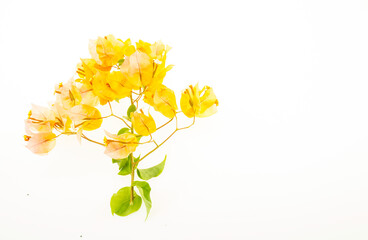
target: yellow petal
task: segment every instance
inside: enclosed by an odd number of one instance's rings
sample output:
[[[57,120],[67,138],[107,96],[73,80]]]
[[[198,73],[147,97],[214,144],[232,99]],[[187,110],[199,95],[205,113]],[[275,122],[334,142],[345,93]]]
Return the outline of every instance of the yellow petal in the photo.
[[[126,57],[123,63],[120,67],[120,70],[123,74],[127,81],[125,85],[130,88],[136,90],[143,86],[147,86],[152,81],[153,69],[153,63],[151,58],[145,53],[137,51],[128,57]]]
[[[37,154],[45,154],[49,152],[55,147],[56,143],[56,136],[54,133],[50,132],[48,133],[40,133],[32,135],[33,136],[28,136],[27,146],[26,147],[34,153]]]
[[[111,88],[116,94],[115,95],[115,99],[119,99],[124,98],[130,96],[131,90],[131,88],[128,88],[126,85],[126,80],[123,75],[120,71],[114,71],[109,74],[107,81]]]
[[[56,97],[56,102],[61,104],[65,109],[69,109],[76,105],[80,104],[82,99],[81,95],[78,88],[76,86],[76,82],[72,79],[65,84],[57,85],[55,91],[57,98]]]
[[[135,151],[137,146],[137,140],[135,135],[130,133],[126,133],[119,135],[117,135],[106,132],[106,135],[111,138],[113,139],[111,140],[107,139],[105,140],[106,144],[106,148],[104,153],[108,155],[110,157],[116,159],[121,159],[126,157],[131,153]]]
[[[124,58],[124,43],[118,40],[112,35],[109,35],[104,37],[100,37],[99,36],[97,40],[91,40],[89,44],[89,50],[92,57],[96,62],[97,64],[102,66],[103,67],[110,67],[116,64],[120,59]]]
[[[89,131],[97,129],[101,126],[102,122],[101,115],[98,109],[95,108],[87,105],[82,104],[74,107],[70,109],[68,113],[70,117],[74,122],[76,128],[77,127],[82,126],[83,130]]]
[[[134,112],[135,113],[131,113],[131,117],[133,126],[135,131],[140,135],[147,136],[151,135],[152,133],[156,131],[156,125],[154,120],[151,115],[147,116],[142,112],[143,113]]]
[[[180,103],[181,110],[184,114],[185,115],[189,118],[191,118],[195,116],[195,111],[193,107],[192,101],[191,101],[189,92],[190,91],[187,90],[183,91],[181,96]]]
[[[207,117],[212,115],[217,112],[218,101],[211,87],[206,86],[201,90],[198,89],[198,84],[193,87],[191,84],[187,89],[183,91],[180,103],[181,108],[183,112],[186,116],[191,118],[195,116],[200,117]]]
[[[51,132],[53,127],[54,126],[56,122],[55,114],[51,109],[35,105],[32,105],[32,109],[29,113],[29,115],[27,120],[25,120],[25,129],[27,134],[32,134],[44,132]]]
[[[155,110],[159,112],[165,116],[169,118],[173,118],[175,116],[177,108],[176,100],[174,92],[170,89],[163,85],[160,85],[159,87],[152,89],[148,89],[145,94],[144,101],[148,104],[154,107]]]
[[[197,114],[198,117],[207,117],[212,115],[217,112],[218,101],[211,87],[206,86],[201,90],[200,95],[201,93],[200,100],[200,107]]]

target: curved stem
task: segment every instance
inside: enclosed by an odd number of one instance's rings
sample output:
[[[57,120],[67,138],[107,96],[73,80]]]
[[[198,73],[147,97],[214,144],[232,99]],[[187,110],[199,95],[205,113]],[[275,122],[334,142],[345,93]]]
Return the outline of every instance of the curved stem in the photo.
[[[83,134],[82,133],[81,137],[89,141],[100,145],[105,147],[105,144],[95,141],[91,139],[90,139]]]
[[[116,115],[112,114],[111,116],[115,117],[119,119],[124,122],[127,127],[130,128],[130,127],[126,121],[122,118]]]
[[[174,118],[171,118],[169,121],[157,128],[156,127],[156,131],[161,128],[170,123]]]
[[[193,120],[192,124],[191,124],[188,126],[180,128],[176,128],[163,142],[158,145],[153,149],[137,161],[135,164],[137,166],[140,161],[141,161],[156,150],[161,146],[168,140],[178,131],[189,128],[190,127],[194,125],[195,121],[195,117],[194,116]],[[176,121],[177,123],[177,119],[176,117]]]
[[[131,179],[131,189],[130,204],[131,205],[133,204],[134,196],[134,187],[133,185],[134,181],[134,177],[135,165],[134,160],[133,153],[130,154],[130,159],[132,168]]]

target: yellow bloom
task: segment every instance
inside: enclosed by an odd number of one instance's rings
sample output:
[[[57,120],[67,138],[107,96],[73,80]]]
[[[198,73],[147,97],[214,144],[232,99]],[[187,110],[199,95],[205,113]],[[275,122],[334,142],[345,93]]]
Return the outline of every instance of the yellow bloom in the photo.
[[[86,82],[89,83],[92,77],[96,74],[97,70],[97,64],[95,60],[93,59],[81,59],[81,64],[80,62],[77,66],[77,72],[78,76]]]
[[[27,134],[46,133],[47,133],[51,132],[56,122],[55,114],[51,109],[35,105],[32,105],[32,109],[29,113],[28,115],[28,119],[25,120],[25,129]]]
[[[137,44],[137,49],[142,52],[148,55],[151,59],[151,65],[153,69],[152,73],[152,77],[147,77],[142,79],[142,86],[156,87],[163,83],[163,80],[167,72],[173,68],[173,65],[166,66],[166,58],[167,52],[171,49],[169,46],[165,45],[160,41],[153,44],[147,43],[140,40]]]
[[[183,91],[180,102],[181,109],[186,116],[190,118],[195,116],[198,117],[207,117],[212,115],[217,112],[218,101],[211,87],[206,86],[201,90],[199,90],[198,84],[194,86],[190,85],[189,88]]]
[[[141,109],[141,113],[135,112],[131,113],[131,118],[134,129],[139,135],[148,136],[152,134],[152,133],[156,131],[156,125],[154,120],[151,115],[147,116],[144,114],[142,110]]]
[[[134,45],[131,44],[131,40],[129,39],[128,39],[124,42],[120,39],[117,39],[120,41],[124,43],[123,51],[123,52],[125,56],[129,56],[133,54],[136,50],[134,46]]]
[[[98,105],[99,101],[99,100],[98,96],[95,95],[93,91],[93,86],[89,84],[85,83],[79,83],[78,82],[77,87],[80,93],[82,99],[80,103],[81,104],[89,105],[90,106],[94,106]]]
[[[120,159],[125,158],[131,153],[135,151],[138,144],[137,145],[137,140],[135,135],[131,133],[126,133],[119,135],[112,134],[106,131],[105,130],[106,135],[111,139],[105,139],[106,148],[104,153],[108,155],[110,157],[114,159]]]
[[[50,132],[42,132],[44,133],[40,133],[34,134],[30,136],[25,135],[23,140],[27,141],[27,143],[26,147],[34,153],[37,154],[45,154],[49,152],[55,147],[56,143],[56,136],[54,133]]]
[[[161,113],[165,116],[169,118],[173,118],[175,116],[177,108],[176,100],[175,96],[174,91],[173,91],[162,84],[157,87],[152,89],[150,88],[146,90],[144,98],[144,101],[148,104],[154,107],[155,110]]]
[[[148,85],[152,81],[153,71],[153,60],[145,53],[137,51],[128,57],[126,57],[123,63],[120,67],[120,70],[124,76],[127,80],[127,82],[132,89],[137,90],[142,87]]]
[[[68,114],[71,120],[74,121],[75,127],[82,127],[83,129],[84,130],[89,131],[97,129],[101,126],[102,122],[101,115],[98,109],[96,109],[96,108],[83,104],[75,106],[68,111]]]
[[[124,52],[125,48],[124,42],[117,40],[113,35],[109,35],[104,37],[105,38],[100,37],[99,36],[97,40],[91,40],[89,44],[89,50],[92,57],[96,62],[97,64],[102,66],[103,67],[110,67],[116,64],[117,64],[118,60],[124,58]]]
[[[58,84],[55,88],[55,92],[57,96],[56,102],[60,103],[65,109],[69,109],[81,103],[82,99],[81,95],[78,88],[76,86],[75,81],[71,79],[68,83],[64,84]]]
[[[129,96],[131,91],[130,85],[127,82],[122,73],[118,71],[108,72],[104,72],[98,71],[94,77],[92,81],[93,93],[98,96],[102,105],[106,104],[108,100],[111,101]]]

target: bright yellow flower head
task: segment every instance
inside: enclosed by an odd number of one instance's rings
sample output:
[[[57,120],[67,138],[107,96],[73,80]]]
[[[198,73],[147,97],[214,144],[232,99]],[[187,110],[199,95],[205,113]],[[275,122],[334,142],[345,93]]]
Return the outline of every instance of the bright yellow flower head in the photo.
[[[73,79],[69,80],[66,84],[59,84],[55,87],[56,101],[66,109],[69,109],[75,106],[80,104],[82,100],[82,97]]]
[[[27,134],[43,133],[47,133],[51,132],[56,122],[56,119],[55,114],[51,109],[35,105],[32,105],[32,110],[29,112],[28,119],[25,120],[25,129]]]
[[[129,84],[126,79],[121,72],[117,71],[110,72],[106,72],[98,71],[94,77],[92,81],[93,93],[100,98],[100,103],[103,105],[110,101],[126,97],[130,95],[131,89]]]
[[[56,143],[56,136],[54,133],[50,132],[42,132],[44,133],[39,133],[29,136],[25,135],[23,140],[27,141],[27,145],[26,147],[34,153],[43,155],[49,152],[55,147]]]
[[[98,69],[97,68],[97,64],[95,60],[93,59],[81,59],[81,64],[80,62],[77,66],[77,71],[76,71],[78,75],[84,82],[89,83],[92,78],[96,73]]]
[[[154,120],[151,115],[147,116],[144,114],[142,110],[141,109],[141,113],[135,112],[131,113],[131,120],[135,131],[140,135],[144,136],[148,136],[152,134],[152,133],[156,131],[156,125]]]
[[[121,72],[127,80],[131,85],[131,88],[136,90],[141,87],[146,86],[152,81],[153,71],[153,61],[145,52],[137,51],[128,57],[126,57],[123,63],[120,67]]]
[[[92,57],[96,62],[99,65],[103,67],[110,67],[116,64],[120,59],[124,58],[124,53],[126,49],[124,42],[117,40],[113,35],[109,35],[104,37],[100,37],[99,36],[97,40],[91,40],[89,44],[89,50]]]
[[[105,139],[104,141],[106,145],[105,153],[109,156],[114,159],[121,159],[125,158],[131,153],[135,151],[137,146],[137,140],[135,135],[131,133],[126,133],[119,135],[112,134],[106,131],[105,130],[106,135],[112,139]]]
[[[198,117],[207,117],[212,115],[217,112],[218,101],[211,87],[206,86],[201,90],[199,91],[198,84],[193,87],[192,85],[187,89],[183,91],[180,102],[181,110],[186,116],[190,118],[195,116]]]
[[[68,111],[68,114],[70,118],[74,123],[76,128],[80,127],[87,131],[91,131],[97,129],[101,126],[102,122],[101,115],[98,109],[95,108],[84,104],[83,104],[75,106]]]
[[[148,104],[154,107],[155,110],[161,113],[165,116],[169,118],[173,118],[175,115],[178,108],[176,102],[174,91],[161,84],[157,87],[152,89],[147,89],[147,90],[145,94],[144,101]]]

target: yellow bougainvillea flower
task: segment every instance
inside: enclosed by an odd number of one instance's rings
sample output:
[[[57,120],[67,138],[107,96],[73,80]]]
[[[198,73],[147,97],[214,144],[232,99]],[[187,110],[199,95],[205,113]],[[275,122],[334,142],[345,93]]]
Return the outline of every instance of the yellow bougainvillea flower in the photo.
[[[188,117],[191,118],[195,116],[198,117],[207,117],[212,115],[217,112],[218,101],[211,87],[206,86],[200,91],[198,87],[198,83],[194,87],[191,85],[187,89],[182,92],[180,103],[181,109],[184,114]]]
[[[37,154],[45,154],[49,152],[55,147],[56,143],[56,136],[54,133],[50,132],[42,132],[44,133],[40,133],[34,134],[30,136],[25,135],[23,140],[27,141],[27,143],[26,147],[34,153]]]
[[[137,143],[137,139],[135,135],[131,133],[126,133],[119,135],[112,134],[106,131],[105,130],[106,135],[112,139],[106,139],[106,136],[104,141],[106,145],[105,154],[114,159],[122,159],[128,157],[129,154],[135,151],[138,144]]]
[[[76,71],[81,80],[87,83],[90,83],[90,81],[97,71],[98,70],[96,61],[93,59],[81,59],[81,64],[80,62],[77,66],[77,71]]]
[[[73,79],[70,80],[65,84],[60,83],[55,87],[56,101],[57,102],[61,104],[65,109],[69,109],[75,106],[80,104],[82,100],[82,97]]]
[[[149,116],[146,116],[141,109],[141,113],[136,112],[132,112],[130,117],[133,125],[134,130],[140,135],[147,136],[151,135],[152,133],[156,131],[156,125],[154,120],[152,116],[149,113]]]
[[[101,114],[100,114],[99,110],[91,106],[90,106],[83,104],[75,106],[68,111],[69,118],[74,122],[75,128],[83,127],[83,130],[90,131],[97,129],[101,126],[102,122]]]
[[[25,120],[25,129],[27,134],[44,133],[46,133],[51,132],[56,121],[55,114],[51,109],[35,105],[32,104],[32,109],[29,113],[28,115],[28,119]]]
[[[152,81],[153,71],[153,61],[145,52],[137,51],[131,55],[126,57],[124,61],[120,67],[120,70],[123,74],[132,89],[136,90],[144,86],[147,86]]]
[[[99,36],[97,40],[91,40],[89,44],[89,50],[92,57],[96,62],[99,65],[103,67],[107,67],[108,68],[116,64],[119,60],[124,58],[125,45],[123,41],[120,41],[116,39],[113,35],[109,35],[104,37],[100,37]]]
[[[173,118],[175,115],[178,108],[176,102],[174,91],[161,84],[155,88],[150,88],[146,90],[144,98],[144,101],[148,104],[154,107],[155,110],[161,113],[165,116],[169,118]]]
[[[54,128],[56,129],[60,132],[73,132],[72,127],[72,121],[69,116],[68,114],[68,110],[64,109],[59,103],[53,103],[51,107],[55,115],[56,123],[55,121]]]
[[[84,83],[78,83],[77,86],[79,90],[82,99],[80,103],[81,104],[83,104],[91,106],[95,106],[99,104],[99,97],[94,94],[92,85]]]
[[[140,75],[136,74],[136,78],[140,78],[143,87],[155,87],[163,83],[163,79],[168,71],[172,69],[173,65],[165,66],[166,62],[166,55],[170,48],[169,46],[165,45],[160,41],[153,44],[148,43],[141,40],[136,43],[137,49],[136,54],[138,58],[137,58],[140,63],[144,68],[140,68],[139,74]],[[137,69],[134,69],[133,72],[137,73]]]
[[[134,46],[134,45],[131,44],[131,40],[129,39],[125,40],[127,41],[122,41],[121,39],[117,39],[120,41],[124,43],[123,52],[125,56],[129,56],[133,54],[136,50]]]
[[[130,85],[126,83],[126,80],[121,72],[117,71],[109,72],[104,72],[98,71],[94,77],[92,81],[93,91],[94,94],[99,97],[101,105],[103,105],[110,101],[123,98],[129,96],[132,88],[127,87]]]

